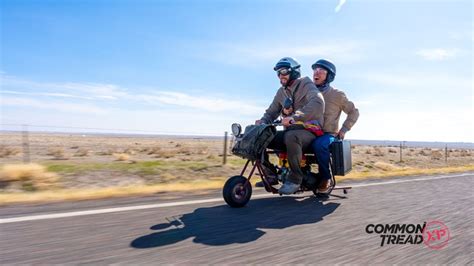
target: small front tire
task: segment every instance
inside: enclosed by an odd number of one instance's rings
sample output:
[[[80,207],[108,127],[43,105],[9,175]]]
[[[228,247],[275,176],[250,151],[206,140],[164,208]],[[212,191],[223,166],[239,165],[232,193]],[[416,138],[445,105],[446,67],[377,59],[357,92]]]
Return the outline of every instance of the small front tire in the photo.
[[[236,208],[242,207],[246,205],[250,199],[252,192],[252,187],[250,183],[245,177],[241,176],[233,176],[228,179],[225,184],[223,190],[223,196],[226,203],[230,206]]]

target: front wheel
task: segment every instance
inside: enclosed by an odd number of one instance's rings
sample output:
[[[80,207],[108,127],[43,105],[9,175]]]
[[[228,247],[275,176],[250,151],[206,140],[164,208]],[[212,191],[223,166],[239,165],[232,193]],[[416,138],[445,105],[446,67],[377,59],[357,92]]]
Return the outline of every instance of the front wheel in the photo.
[[[252,192],[252,188],[250,182],[248,182],[246,177],[241,176],[233,176],[228,179],[225,184],[223,190],[223,195],[224,199],[228,205],[232,207],[237,208],[245,206],[250,199]]]

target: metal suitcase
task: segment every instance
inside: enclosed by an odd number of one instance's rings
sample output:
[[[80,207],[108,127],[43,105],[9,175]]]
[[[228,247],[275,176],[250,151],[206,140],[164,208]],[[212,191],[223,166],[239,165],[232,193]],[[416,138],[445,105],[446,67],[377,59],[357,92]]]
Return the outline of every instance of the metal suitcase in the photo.
[[[330,145],[332,164],[332,169],[333,175],[343,176],[349,173],[352,169],[351,145],[350,141],[344,140],[336,140]]]

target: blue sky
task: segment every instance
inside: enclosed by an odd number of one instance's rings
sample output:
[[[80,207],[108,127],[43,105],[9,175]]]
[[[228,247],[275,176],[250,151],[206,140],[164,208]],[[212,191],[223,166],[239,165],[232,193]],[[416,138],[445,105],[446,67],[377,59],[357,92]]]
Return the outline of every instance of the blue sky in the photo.
[[[280,57],[291,56],[301,62],[303,75],[312,76],[311,64],[321,57],[334,61],[339,71],[333,85],[344,91],[360,110],[360,119],[346,137],[353,139],[426,141],[474,141],[473,110],[473,8],[470,0],[419,1],[331,0],[321,1],[224,1],[118,0],[24,1],[2,0],[1,5],[1,31],[0,92],[2,129],[15,129],[10,124],[24,124],[63,127],[140,130],[159,133],[220,135],[229,130],[232,122],[251,123],[262,116],[279,86],[273,67]]]

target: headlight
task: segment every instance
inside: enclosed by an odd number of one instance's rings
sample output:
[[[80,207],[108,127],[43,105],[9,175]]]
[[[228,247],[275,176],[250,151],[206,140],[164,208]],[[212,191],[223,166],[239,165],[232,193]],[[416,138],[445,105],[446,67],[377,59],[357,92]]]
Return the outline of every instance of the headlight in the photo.
[[[231,128],[232,130],[232,134],[237,137],[238,136],[239,136],[242,130],[241,125],[237,123],[233,123],[235,124],[232,124]]]

